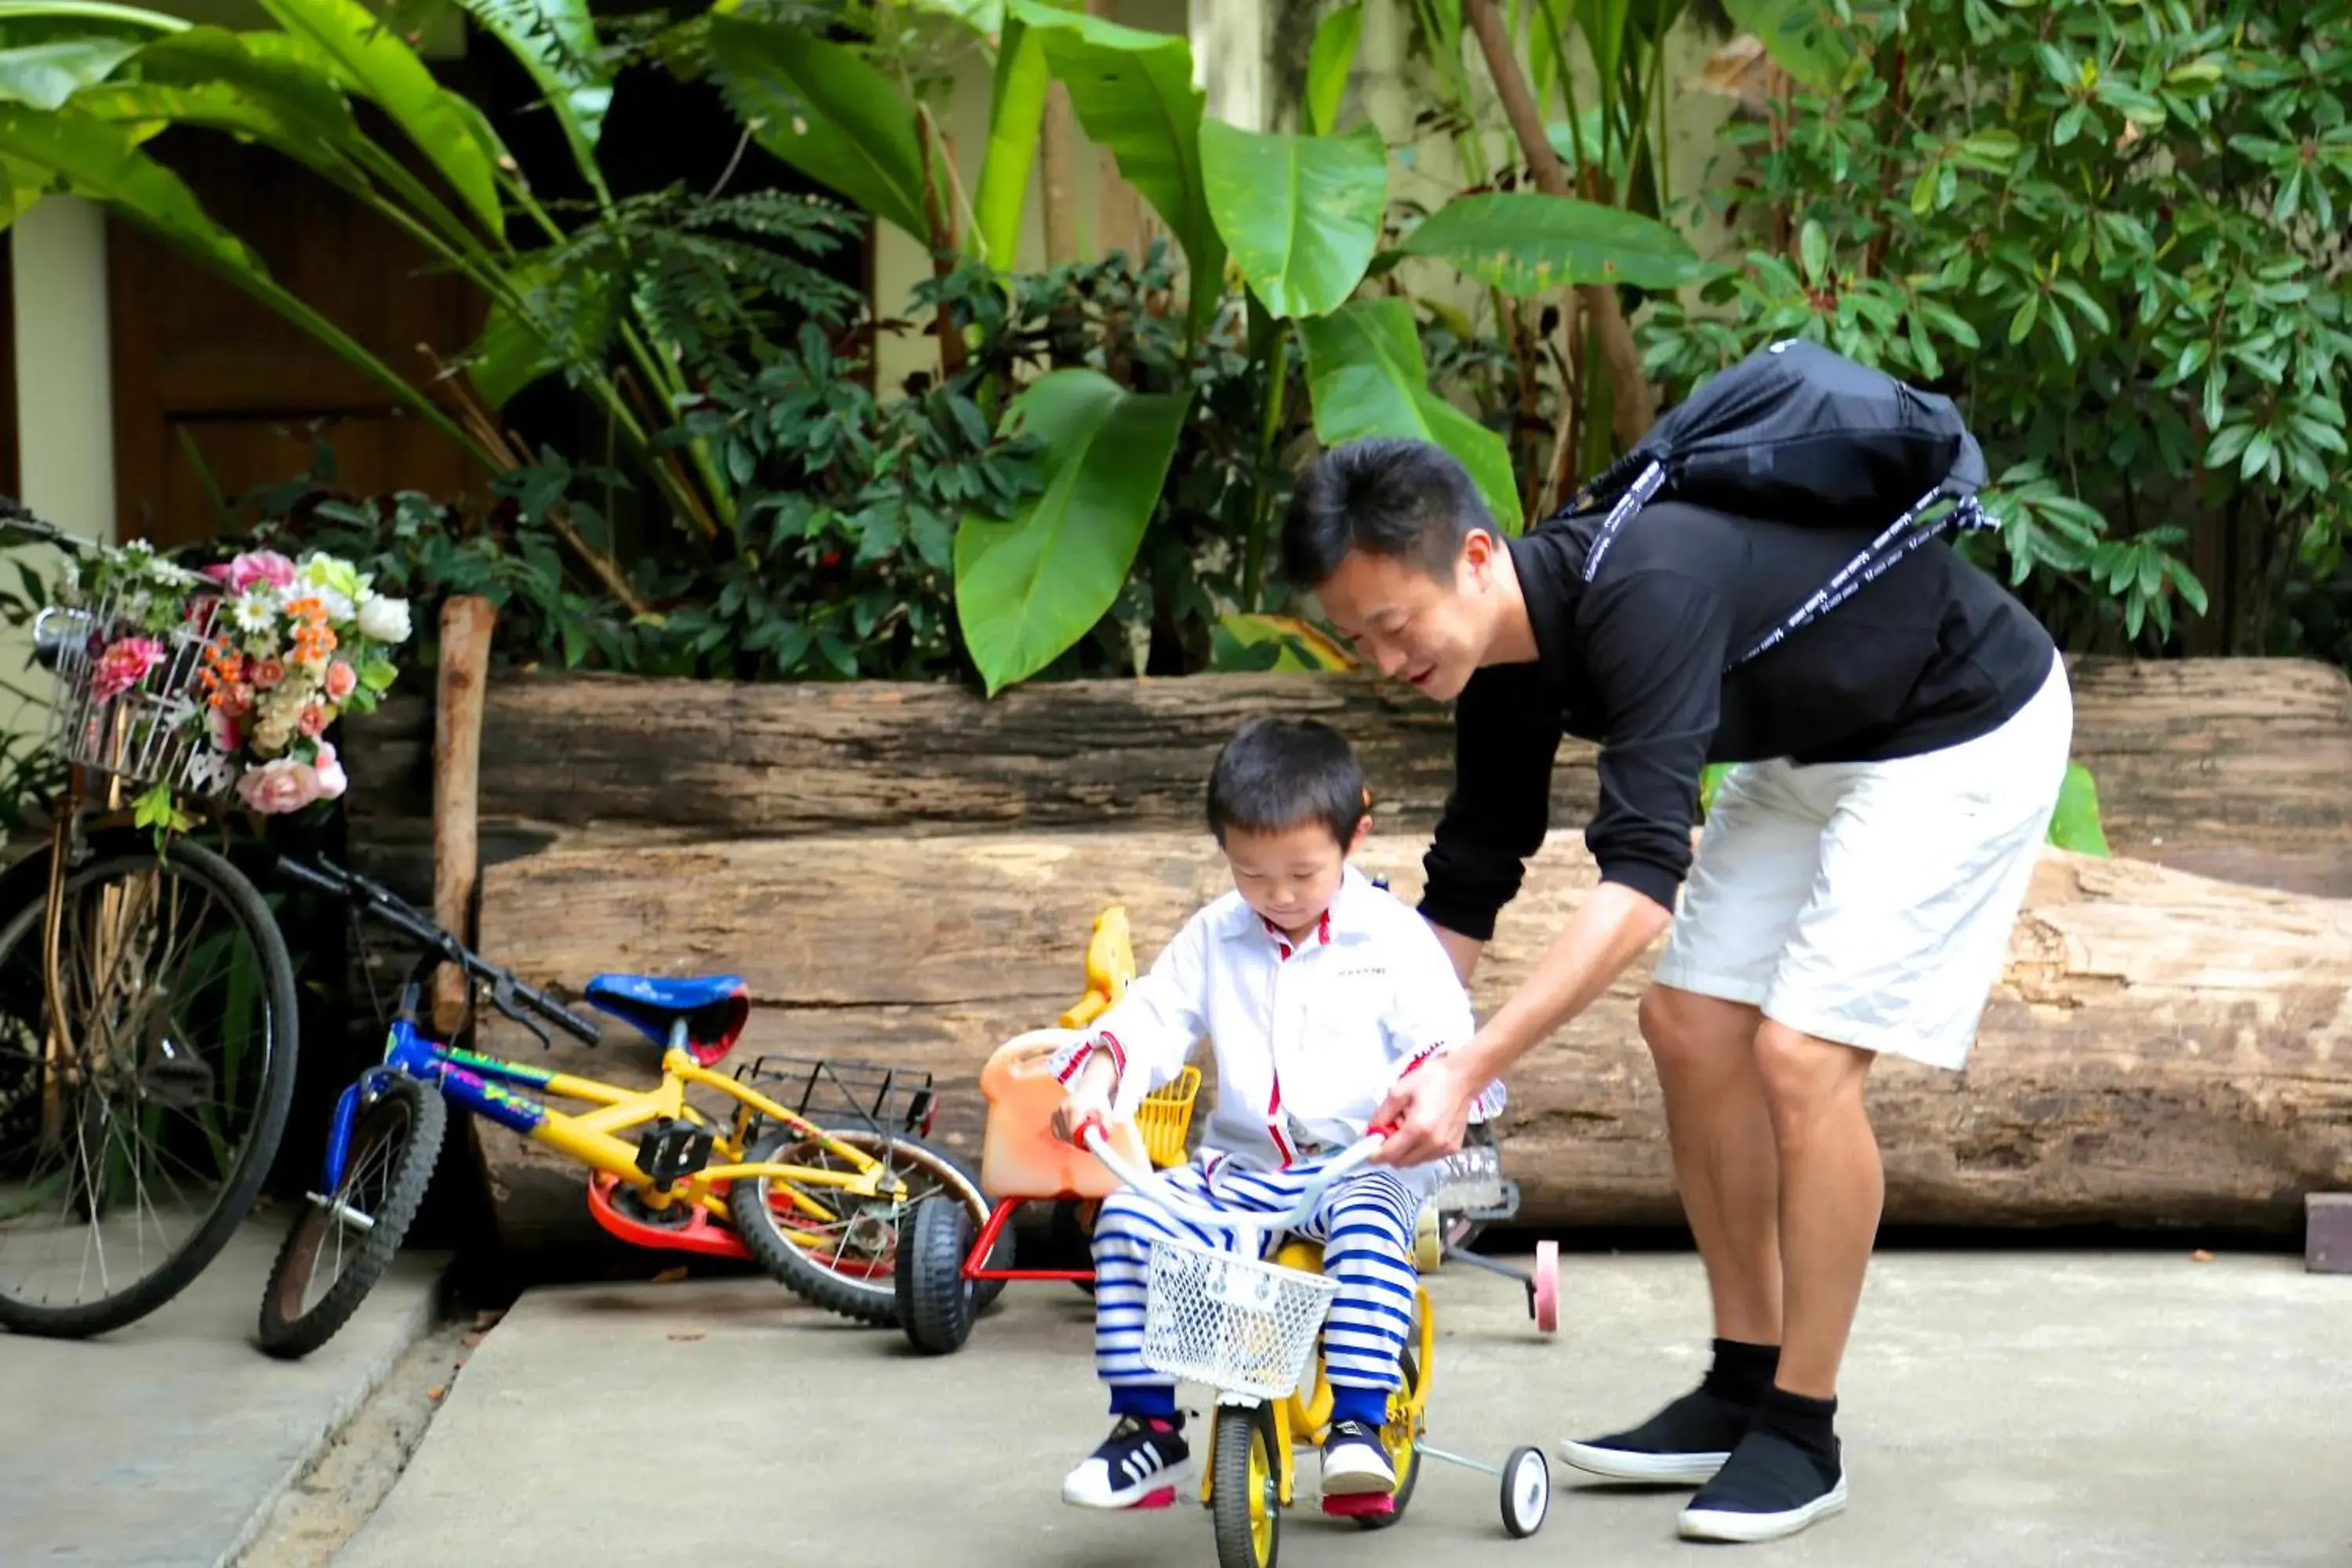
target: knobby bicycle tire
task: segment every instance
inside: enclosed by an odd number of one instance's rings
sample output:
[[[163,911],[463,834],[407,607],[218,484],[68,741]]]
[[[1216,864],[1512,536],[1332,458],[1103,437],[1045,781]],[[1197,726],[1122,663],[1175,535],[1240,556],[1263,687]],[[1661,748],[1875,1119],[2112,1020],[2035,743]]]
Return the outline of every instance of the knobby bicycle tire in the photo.
[[[0,1326],[16,1332],[56,1338],[87,1338],[121,1329],[152,1312],[177,1296],[217,1258],[254,1205],[280,1144],[293,1095],[299,1034],[299,1005],[293,966],[275,916],[252,881],[224,856],[185,839],[172,839],[159,853],[168,868],[218,898],[252,942],[259,956],[270,1021],[261,1044],[267,1052],[253,1133],[207,1217],[162,1265],[118,1294],[67,1307],[38,1306],[0,1294]],[[0,958],[24,941],[41,942],[47,905],[47,869],[53,851],[44,848],[16,863],[0,891],[9,895],[15,911],[0,927]],[[159,852],[143,833],[118,831],[91,837],[89,858],[67,872],[64,893],[156,861]]]
[[[769,1202],[766,1178],[733,1181],[729,1191],[730,1214],[738,1234],[754,1259],[776,1279],[814,1305],[857,1321],[882,1328],[899,1327],[895,1273],[854,1280],[827,1268],[785,1236]],[[975,1175],[946,1150],[911,1136],[891,1135],[889,1147],[932,1171],[948,1191],[957,1193],[973,1215],[975,1231],[986,1219],[990,1206]],[[793,1130],[784,1128],[754,1141],[745,1152],[745,1163],[768,1163],[782,1150],[809,1141]],[[861,1129],[826,1129],[829,1137],[872,1155],[884,1141]],[[911,1237],[913,1203],[899,1209],[898,1245],[902,1252]],[[996,1292],[976,1290],[973,1311],[977,1316]],[[1009,1226],[998,1250],[1011,1240]]]
[[[392,1112],[404,1117],[405,1131],[401,1146],[392,1152],[386,1194],[349,1267],[311,1310],[298,1308],[337,1220],[324,1205],[304,1200],[272,1267],[259,1314],[258,1346],[278,1359],[298,1359],[320,1347],[346,1323],[382,1277],[398,1249],[427,1189],[446,1131],[446,1106],[436,1090],[412,1077],[394,1073],[382,1094],[363,1107],[354,1120],[351,1149],[337,1202],[362,1168],[368,1136]]]
[[[1275,1568],[1279,1557],[1281,1512],[1275,1492],[1277,1458],[1271,1407],[1263,1405],[1248,1406],[1222,1405],[1215,1408],[1212,1492],[1212,1514],[1219,1568]],[[1262,1559],[1257,1553],[1252,1519],[1253,1489],[1268,1522],[1266,1550]],[[1257,1489],[1251,1487],[1249,1459],[1253,1446],[1261,1444],[1266,1477]]]

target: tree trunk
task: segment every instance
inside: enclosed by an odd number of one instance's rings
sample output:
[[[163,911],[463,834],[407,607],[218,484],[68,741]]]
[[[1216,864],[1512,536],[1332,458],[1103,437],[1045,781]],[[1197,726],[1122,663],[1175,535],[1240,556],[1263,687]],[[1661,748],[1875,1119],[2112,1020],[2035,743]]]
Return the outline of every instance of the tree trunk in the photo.
[[[478,869],[478,769],[482,722],[496,608],[480,595],[457,595],[446,600],[441,615],[433,807],[434,920],[446,931],[468,937]],[[466,975],[446,963],[435,973],[431,1003],[432,1025],[444,1039],[452,1037],[462,1025],[470,991]]]
[[[2036,879],[1966,1073],[1939,1073],[1889,1058],[1874,1070],[1872,1109],[1886,1159],[1886,1222],[2029,1226],[2065,1222],[2235,1225],[2284,1232],[2299,1223],[2303,1193],[2352,1185],[2352,905],[2232,887],[2134,861],[2094,861],[2051,851]],[[1205,834],[1192,830],[967,834],[918,840],[866,835],[658,846],[627,831],[586,834],[485,873],[483,946],[530,981],[570,994],[599,970],[738,973],[758,1003],[736,1063],[770,1052],[874,1058],[937,1073],[944,1101],[937,1135],[977,1163],[983,1114],[975,1076],[994,1045],[1052,1019],[1080,995],[1088,923],[1106,903],[1125,904],[1144,965],[1192,910],[1231,884]],[[1661,1103],[1633,1016],[1654,952],[1511,1075],[1504,1147],[1530,1224],[1547,1227],[1677,1219]],[[579,1170],[498,1129],[478,1130],[504,1235],[519,1249],[569,1248],[592,1238]],[[1596,879],[1580,843],[1561,835],[1538,857],[1475,977],[1482,1015],[1503,1001]],[[490,1048],[629,1084],[651,1083],[657,1050],[614,1023],[596,1050],[562,1042],[551,1055],[494,1016],[482,1025]],[[1421,833],[1381,833],[1360,861],[1410,901],[1420,888]]]
[[[487,856],[523,849],[549,826],[625,822],[709,837],[875,829],[921,836],[987,826],[1191,826],[1199,820],[1199,790],[1218,747],[1245,718],[1270,710],[1322,718],[1348,734],[1366,766],[1383,822],[1433,818],[1452,781],[1452,729],[1447,710],[1391,682],[1325,675],[1213,676],[1030,685],[987,701],[951,686],[876,682],[740,684],[566,675],[509,676],[492,684],[486,720],[480,794]],[[2075,757],[2094,773],[2110,841],[2120,853],[2266,885],[2352,898],[2352,680],[2327,666],[2298,660],[2130,661],[2074,660]],[[353,837],[401,852],[429,809],[430,710],[415,699],[395,699],[382,713],[349,724]],[[1593,747],[1563,743],[1552,791],[1554,831],[1572,838],[1596,804]]]
[[[1539,191],[1561,198],[1572,195],[1565,166],[1549,143],[1540,111],[1519,65],[1503,21],[1491,0],[1462,0],[1465,18],[1475,32],[1504,108]],[[1591,314],[1612,384],[1614,429],[1622,445],[1629,447],[1648,432],[1654,418],[1654,404],[1642,370],[1640,354],[1612,285],[1581,285],[1577,292]]]

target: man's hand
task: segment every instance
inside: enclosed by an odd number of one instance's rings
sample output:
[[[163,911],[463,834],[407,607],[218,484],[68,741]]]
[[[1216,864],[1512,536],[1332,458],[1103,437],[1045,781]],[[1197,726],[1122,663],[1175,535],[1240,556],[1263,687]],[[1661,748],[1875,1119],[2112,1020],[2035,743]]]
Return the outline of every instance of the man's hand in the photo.
[[[1480,1087],[1451,1057],[1433,1057],[1397,1083],[1372,1119],[1374,1127],[1395,1123],[1396,1130],[1367,1163],[1397,1166],[1417,1165],[1458,1152],[1465,1139],[1469,1110]]]
[[[1098,1118],[1107,1125],[1109,1119],[1110,1101],[1116,1084],[1116,1066],[1108,1054],[1099,1052],[1087,1060],[1070,1087],[1063,1104],[1055,1110],[1050,1126],[1055,1138],[1076,1145],[1077,1130],[1088,1118]]]

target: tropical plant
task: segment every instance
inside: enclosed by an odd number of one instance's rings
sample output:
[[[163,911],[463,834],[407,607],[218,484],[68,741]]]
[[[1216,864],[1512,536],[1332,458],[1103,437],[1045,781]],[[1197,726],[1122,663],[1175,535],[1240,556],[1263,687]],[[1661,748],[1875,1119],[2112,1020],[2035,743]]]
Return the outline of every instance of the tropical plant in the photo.
[[[1315,437],[1328,443],[1380,433],[1435,439],[1465,461],[1503,528],[1517,529],[1527,511],[1504,437],[1432,388],[1418,314],[1391,275],[1403,255],[1433,257],[1515,299],[1565,286],[1688,282],[1702,270],[1687,245],[1663,223],[1560,195],[1491,191],[1463,195],[1381,248],[1391,209],[1390,146],[1374,125],[1340,126],[1331,82],[1344,78],[1353,41],[1347,12],[1327,20],[1309,96],[1326,107],[1314,132],[1265,132],[1206,118],[1185,38],[1129,28],[1034,0],[1007,0],[997,9],[989,149],[970,202],[938,173],[951,166],[932,110],[853,46],[720,0],[706,37],[710,72],[767,151],[931,247],[944,268],[961,253],[1008,271],[1037,149],[1046,82],[1060,82],[1080,123],[1150,205],[1186,260],[1181,337],[1163,384],[1134,386],[1102,364],[1059,364],[1026,385],[1003,384],[1003,427],[1036,440],[1046,487],[1004,524],[968,521],[957,538],[956,606],[975,665],[989,690],[1036,675],[1113,612],[1159,534],[1185,509],[1168,499],[1192,481],[1173,469],[1189,426],[1235,414],[1204,406],[1209,387],[1244,391],[1258,437],[1252,454],[1211,443],[1231,465],[1219,480],[1262,479],[1287,454],[1299,383]],[[1220,615],[1261,615],[1279,602],[1265,560],[1277,486],[1255,482],[1223,546],[1241,569]],[[941,341],[951,374],[975,325],[942,297]],[[965,26],[985,26],[975,7],[955,7]]]
[[[2051,623],[2079,640],[2158,649],[2208,606],[2208,587],[2186,560],[2193,539],[2224,573],[2234,613],[2213,646],[2258,651],[2278,640],[2268,609],[2282,584],[2337,572],[2352,515],[2344,405],[2352,383],[2352,4],[2158,0],[2125,6],[2088,0],[1780,3],[1751,17],[1798,86],[1737,130],[1746,168],[1718,198],[1746,219],[1758,242],[1699,309],[1661,303],[1646,331],[1648,363],[1677,390],[1774,337],[1803,335],[1958,397],[1987,449],[2008,576]]]
[[[845,228],[806,203],[770,194],[691,199],[677,193],[616,200],[596,158],[620,58],[600,40],[583,0],[464,0],[471,24],[509,48],[535,80],[590,196],[582,211],[550,210],[478,106],[436,81],[415,48],[359,0],[264,0],[275,27],[235,30],[93,0],[10,0],[0,18],[0,153],[13,217],[51,190],[77,193],[170,242],[341,355],[497,475],[516,466],[494,416],[511,396],[541,377],[561,374],[602,413],[622,454],[670,518],[708,542],[735,526],[738,485],[700,442],[668,440],[704,331],[751,323],[763,301],[789,293],[798,312],[838,321],[852,300],[817,289],[795,256],[840,243]],[[446,354],[463,379],[402,375],[272,278],[249,246],[211,219],[182,180],[142,145],[173,125],[228,134],[281,153],[357,200],[487,297],[489,321],[479,342]],[[625,575],[611,556],[558,517],[556,533],[609,584]],[[706,321],[693,302],[734,302],[737,320]]]

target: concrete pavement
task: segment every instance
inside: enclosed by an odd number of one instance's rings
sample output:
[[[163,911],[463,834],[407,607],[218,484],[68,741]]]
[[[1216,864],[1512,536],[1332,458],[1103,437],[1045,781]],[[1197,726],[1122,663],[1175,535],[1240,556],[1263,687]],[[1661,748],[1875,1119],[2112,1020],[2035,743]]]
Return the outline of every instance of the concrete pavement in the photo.
[[[845,1563],[1170,1567],[1214,1562],[1208,1518],[1194,1505],[1150,1514],[1095,1515],[1059,1503],[1058,1477],[1108,1426],[1087,1354],[1089,1302],[1067,1285],[1013,1286],[959,1356],[919,1359],[896,1334],[858,1329],[810,1309],[762,1280],[541,1289],[527,1293],[476,1352],[387,1502],[338,1558],[338,1567]],[[2291,1257],[2228,1257],[2200,1264],[2183,1250],[2131,1254],[1892,1252],[1876,1260],[1841,1403],[1853,1500],[1849,1511],[1790,1542],[1745,1549],[1743,1560],[1830,1568],[2346,1564],[2352,1542],[2352,1279],[2305,1275]],[[1699,1271],[1687,1256],[1568,1257],[1561,1334],[1537,1336],[1512,1283],[1456,1267],[1433,1281],[1443,1332],[1430,1441],[1486,1458],[1637,1419],[1705,1365],[1707,1325]],[[1302,1507],[1285,1520],[1283,1563],[1682,1564],[1710,1550],[1673,1538],[1683,1493],[1586,1487],[1559,1466],[1549,1521],[1531,1541],[1506,1539],[1488,1477],[1433,1464],[1400,1527],[1365,1536]]]
[[[0,1333],[0,1568],[87,1564],[93,1568],[212,1568],[242,1549],[278,1494],[299,1475],[322,1440],[362,1403],[384,1372],[427,1321],[442,1258],[404,1255],[345,1330],[303,1363],[283,1363],[266,1357],[251,1342],[263,1287],[283,1234],[284,1219],[272,1214],[248,1222],[217,1260],[179,1297],[140,1322],[100,1339],[67,1342]]]

